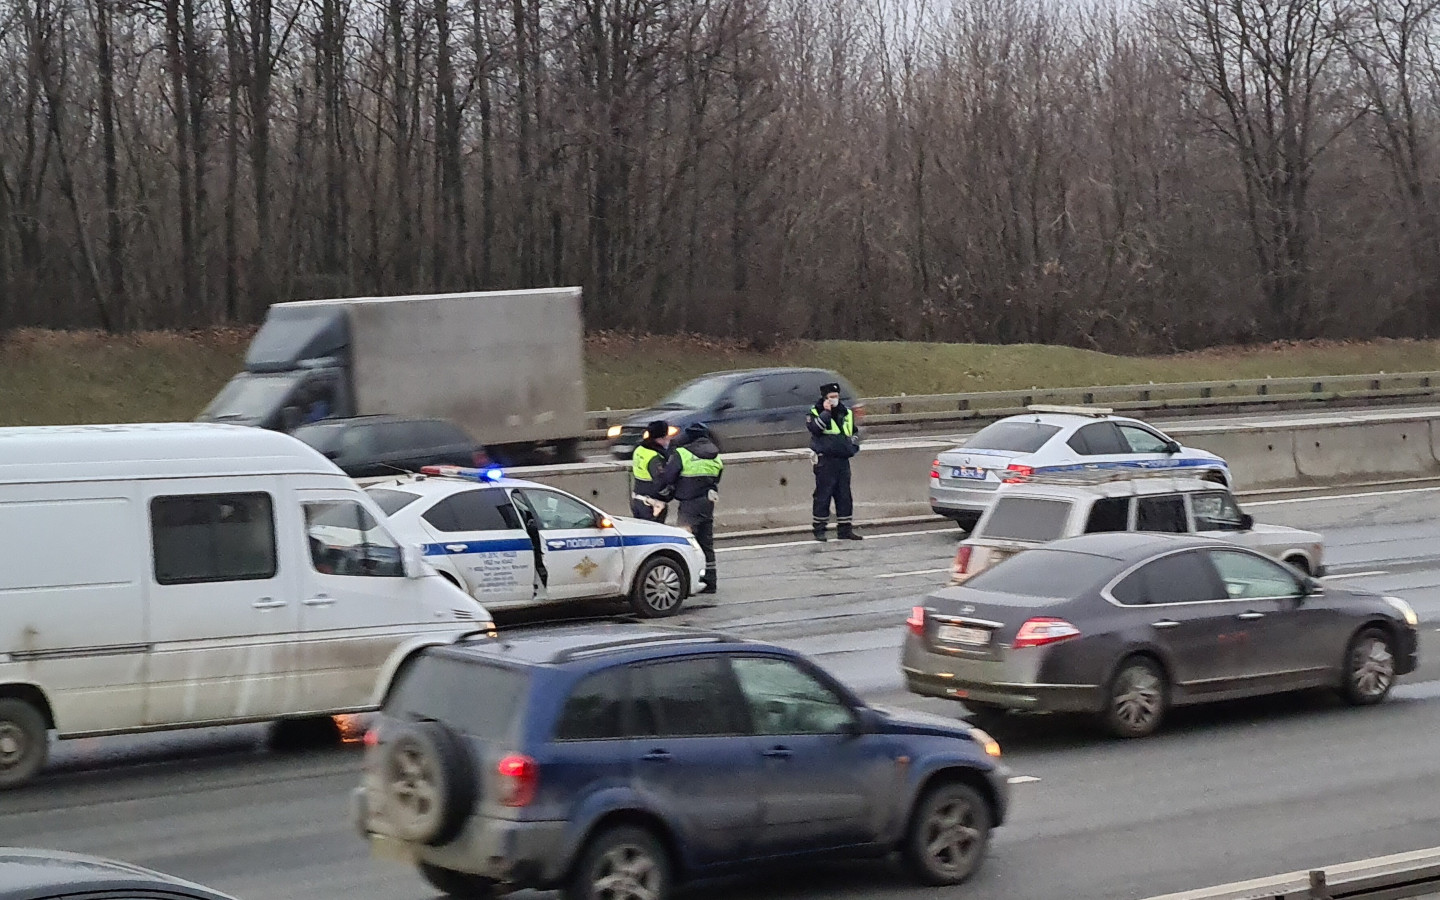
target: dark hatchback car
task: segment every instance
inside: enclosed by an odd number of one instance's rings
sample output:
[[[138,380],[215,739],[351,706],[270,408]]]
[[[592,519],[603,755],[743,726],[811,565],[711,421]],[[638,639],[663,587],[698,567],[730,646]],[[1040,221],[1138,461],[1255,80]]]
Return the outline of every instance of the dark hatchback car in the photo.
[[[706,423],[721,450],[727,453],[807,447],[810,437],[805,425],[805,415],[820,399],[820,387],[828,383],[840,383],[842,401],[862,417],[864,410],[852,385],[834,371],[806,368],[773,368],[710,373],[681,386],[655,406],[608,430],[612,453],[616,458],[628,459],[642,439],[647,424],[658,419],[667,420],[678,435],[691,423]]]
[[[1387,696],[1397,677],[1413,672],[1418,664],[1418,618],[1405,600],[1324,584],[1260,553],[1227,542],[1177,535],[1108,532],[1061,540],[1007,559],[960,585],[935,592],[911,612],[901,664],[910,692],[959,700],[977,714],[1008,709],[1097,713],[1116,736],[1139,737],[1154,732],[1170,706],[1329,686],[1354,705],[1376,704]]]
[[[50,850],[10,848],[0,848],[0,900],[235,900],[227,895],[153,871],[121,862]]]
[[[387,416],[365,416],[341,419],[332,419],[300,426],[292,435],[319,451],[351,477],[378,477],[418,471],[424,465],[478,466],[489,462],[482,450],[460,427],[443,420],[406,418]]]
[[[812,857],[880,857],[899,850],[921,882],[959,884],[978,870],[992,829],[1006,819],[1009,785],[998,745],[981,731],[952,719],[888,712],[866,705],[809,660],[787,649],[679,628],[590,624],[547,630],[515,630],[497,638],[429,649],[401,676],[368,737],[363,779],[353,798],[356,824],[377,855],[415,864],[430,883],[450,896],[478,899],[512,888],[563,888],[567,900],[666,899],[676,883],[747,871],[757,865]]]

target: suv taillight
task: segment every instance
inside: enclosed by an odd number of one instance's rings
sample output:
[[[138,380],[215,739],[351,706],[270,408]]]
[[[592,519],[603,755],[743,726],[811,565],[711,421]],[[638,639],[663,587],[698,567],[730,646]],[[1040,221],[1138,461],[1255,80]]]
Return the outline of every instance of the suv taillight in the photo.
[[[1048,617],[1034,617],[1023,623],[1011,645],[1012,649],[1017,649],[1049,645],[1081,634],[1078,628],[1063,619]]]
[[[967,574],[973,552],[973,548],[965,543],[958,546],[952,569],[952,577],[954,577]]]
[[[508,807],[524,807],[534,800],[538,784],[538,767],[534,760],[527,756],[512,753],[500,760],[497,765],[499,795],[501,804]]]
[[[925,627],[925,615],[926,611],[923,606],[916,606],[912,608],[912,614],[907,618],[906,623],[910,632],[918,636],[923,636]]]

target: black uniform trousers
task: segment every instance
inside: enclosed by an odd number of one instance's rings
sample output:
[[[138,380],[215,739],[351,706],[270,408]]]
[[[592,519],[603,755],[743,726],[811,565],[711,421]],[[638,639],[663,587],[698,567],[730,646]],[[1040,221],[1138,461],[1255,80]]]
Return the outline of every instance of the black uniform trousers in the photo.
[[[649,521],[664,524],[668,517],[668,505],[657,514],[650,505],[632,497],[630,503],[631,516],[644,521]]]
[[[714,587],[717,582],[716,559],[714,548],[714,514],[715,504],[705,497],[699,499],[678,501],[678,520],[681,526],[689,529],[702,549],[706,565],[703,582],[707,587]]]
[[[837,522],[841,531],[849,531],[853,526],[853,499],[851,489],[851,460],[847,457],[825,456],[821,455],[814,467],[815,483],[812,513],[814,528],[822,531],[827,523],[833,501]]]

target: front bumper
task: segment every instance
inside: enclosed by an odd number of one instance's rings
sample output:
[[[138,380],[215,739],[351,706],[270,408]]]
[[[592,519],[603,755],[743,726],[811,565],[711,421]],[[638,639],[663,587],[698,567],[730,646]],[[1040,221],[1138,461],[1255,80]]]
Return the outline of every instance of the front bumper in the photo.
[[[444,846],[430,846],[404,841],[371,830],[370,817],[366,808],[365,789],[361,787],[354,790],[351,799],[352,818],[360,834],[369,843],[372,855],[378,858],[415,865],[423,862],[441,868],[488,878],[517,889],[545,889],[557,884],[571,861],[564,856],[566,821],[525,822],[474,815],[467,822],[459,836]]]
[[[1399,634],[1396,658],[1396,675],[1404,675],[1412,673],[1419,668],[1418,637],[1418,628],[1406,627]]]

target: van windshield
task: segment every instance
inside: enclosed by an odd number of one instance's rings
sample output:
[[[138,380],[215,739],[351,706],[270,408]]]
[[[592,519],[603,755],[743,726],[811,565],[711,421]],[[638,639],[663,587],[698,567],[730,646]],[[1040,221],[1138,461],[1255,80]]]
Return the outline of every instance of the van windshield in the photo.
[[[201,419],[211,421],[246,420],[263,419],[282,406],[302,376],[298,372],[274,375],[243,374],[235,377],[226,385],[202,414]]]
[[[1000,497],[983,524],[976,531],[977,537],[1040,543],[1056,540],[1062,537],[1072,508],[1072,501],[1026,497]]]

